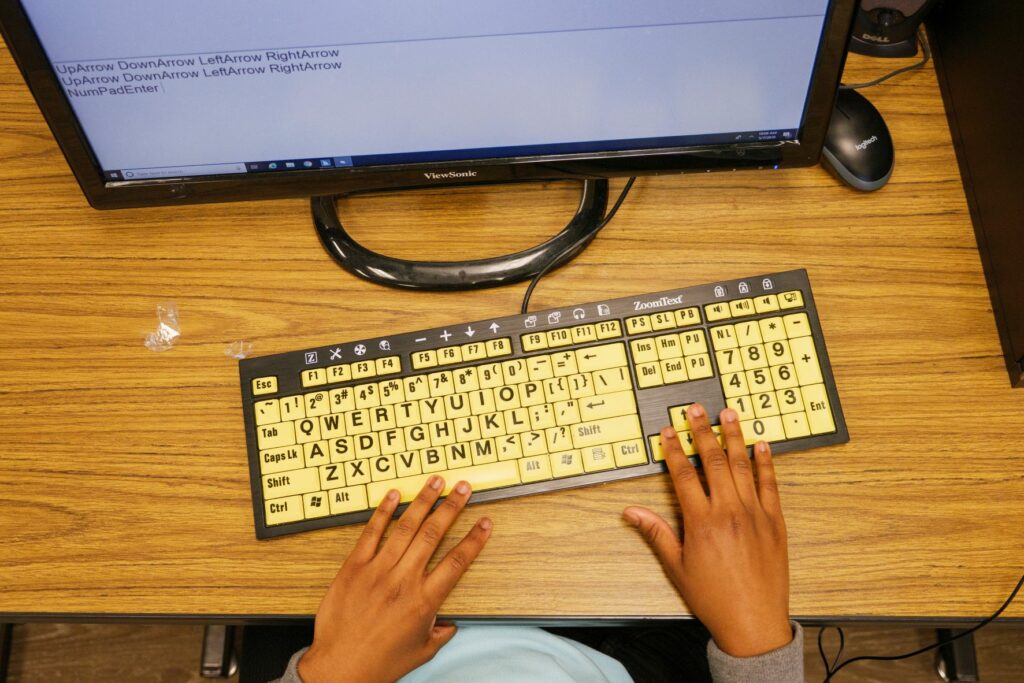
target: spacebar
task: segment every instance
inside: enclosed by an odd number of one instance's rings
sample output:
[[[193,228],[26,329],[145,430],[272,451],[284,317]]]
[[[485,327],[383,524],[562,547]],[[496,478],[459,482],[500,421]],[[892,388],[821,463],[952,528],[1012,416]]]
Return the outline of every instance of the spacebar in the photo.
[[[511,460],[444,471],[435,473],[445,478],[445,487],[442,494],[447,495],[459,481],[467,481],[474,491],[479,491],[514,485],[521,483],[516,461]],[[432,474],[426,474],[409,477],[373,482],[367,485],[368,502],[371,507],[376,507],[390,489],[396,489],[400,492],[402,502],[407,502],[413,499],[424,486]]]

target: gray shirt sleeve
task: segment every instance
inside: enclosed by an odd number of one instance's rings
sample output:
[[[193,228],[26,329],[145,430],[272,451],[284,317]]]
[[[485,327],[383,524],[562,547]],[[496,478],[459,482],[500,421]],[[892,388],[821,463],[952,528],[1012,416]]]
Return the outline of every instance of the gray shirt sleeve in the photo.
[[[297,668],[299,661],[308,649],[308,647],[298,651],[292,656],[282,677],[270,683],[302,683],[302,680],[298,673]]]
[[[709,641],[707,651],[710,670],[714,683],[804,683],[803,634],[801,626],[795,622],[791,622],[793,630],[793,639],[788,645],[762,655],[745,658],[732,657],[720,650],[713,640]]]

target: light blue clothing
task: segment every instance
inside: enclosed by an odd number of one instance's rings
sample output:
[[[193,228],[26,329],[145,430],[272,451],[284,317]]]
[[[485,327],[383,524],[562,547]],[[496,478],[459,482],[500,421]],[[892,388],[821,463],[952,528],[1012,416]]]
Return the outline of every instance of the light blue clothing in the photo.
[[[620,662],[581,643],[551,634],[537,627],[511,626],[461,626],[451,641],[442,648],[433,659],[402,678],[398,683],[463,683],[467,681],[500,681],[504,683],[575,683],[581,681],[596,683],[632,683],[633,679]],[[500,656],[495,656],[496,643],[501,643]]]

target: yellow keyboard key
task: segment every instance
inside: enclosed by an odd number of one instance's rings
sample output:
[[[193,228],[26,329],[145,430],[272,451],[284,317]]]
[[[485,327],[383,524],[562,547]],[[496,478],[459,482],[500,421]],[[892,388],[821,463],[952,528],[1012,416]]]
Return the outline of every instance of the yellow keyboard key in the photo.
[[[682,357],[683,353],[682,345],[680,341],[679,335],[675,334],[665,335],[654,338],[655,345],[657,352],[657,358],[662,360]]]
[[[774,294],[768,294],[755,298],[754,301],[755,310],[758,314],[777,311],[779,308],[778,297]]]
[[[327,383],[327,372],[324,368],[304,370],[301,374],[302,387],[306,388],[324,385]]]
[[[621,391],[583,399],[578,402],[580,418],[584,421],[588,421],[633,414],[637,412],[636,402],[632,391]]]
[[[551,356],[545,355],[543,356],[538,356],[527,359],[527,369],[530,381],[539,381],[554,377],[554,372],[551,359]]]
[[[626,467],[648,463],[646,450],[641,439],[632,439],[624,441],[613,443],[612,449],[615,465],[617,467]]]
[[[803,386],[801,390],[810,428],[813,434],[830,433],[836,431],[828,396],[824,384],[816,384],[809,386]]]
[[[376,374],[379,376],[390,374],[399,373],[401,370],[401,364],[400,357],[396,356],[390,356],[381,358],[375,360],[375,364]]]
[[[795,439],[810,436],[811,433],[806,414],[802,412],[785,414],[782,417],[785,434],[788,439]]]
[[[715,356],[720,374],[724,374],[743,371],[743,361],[739,349],[723,349],[725,350],[716,351]]]
[[[630,415],[580,423],[571,427],[573,446],[577,448],[583,448],[591,446],[637,438],[643,438],[638,417],[634,415]]]
[[[753,344],[758,344],[763,341],[758,321],[747,321],[735,324],[735,330],[739,346],[747,346]]]
[[[800,388],[793,387],[776,391],[781,414],[786,414],[790,413],[801,412],[805,409],[804,404],[803,395]]]
[[[713,376],[713,370],[709,354],[698,354],[685,357],[687,369],[687,375],[689,380],[704,379],[709,378]]]
[[[265,475],[303,468],[305,464],[303,452],[295,445],[286,447],[260,451],[259,457],[261,474]]]
[[[727,319],[731,317],[731,310],[729,304],[726,302],[717,302],[717,303],[705,305],[705,316],[708,322],[714,322]]]
[[[777,416],[761,418],[739,422],[743,433],[746,445],[751,445],[761,440],[773,442],[785,440],[786,437],[781,417]]]
[[[584,343],[598,340],[595,325],[582,325],[571,328],[573,343]]]
[[[347,364],[341,364],[327,367],[328,377],[328,382],[331,383],[344,382],[352,379],[350,366]]]
[[[740,348],[740,355],[743,361],[744,368],[748,370],[758,368],[768,368],[768,361],[764,346],[761,344],[754,344]]]
[[[467,481],[474,491],[481,491],[513,485],[521,483],[516,460],[457,468],[455,471],[441,473],[445,480],[445,485],[441,495],[448,495],[459,481]],[[394,489],[399,491],[403,503],[413,499],[425,485],[431,474],[423,474],[415,476],[368,483],[366,488],[368,501],[371,507],[377,506],[389,490]]]
[[[794,365],[790,364],[785,364],[777,366],[771,367],[770,371],[775,389],[784,389],[798,386],[799,382],[797,376]]]
[[[315,392],[305,394],[303,398],[305,405],[305,414],[309,417],[316,417],[330,413],[329,393],[326,390],[325,391]]]
[[[618,391],[626,389],[632,388],[631,376],[625,368],[620,367],[593,372],[593,378],[595,391],[597,395]]]
[[[524,352],[529,352],[547,349],[548,347],[548,343],[547,336],[543,333],[528,333],[521,336],[521,342]]]
[[[649,441],[652,453],[653,461],[657,462],[666,460],[662,448],[660,435],[649,436]]]
[[[720,350],[728,348],[738,348],[738,342],[733,325],[725,325],[711,328],[710,334],[713,346],[716,350]]]
[[[294,426],[294,422],[282,422],[276,424],[259,426],[256,428],[258,445],[260,450],[277,448],[278,447],[292,445],[296,443]]]
[[[656,343],[652,337],[645,339],[634,340],[630,342],[630,347],[633,359],[635,363],[645,363],[655,361],[659,359]]]
[[[589,447],[581,451],[584,470],[588,472],[602,471],[614,468],[616,464],[614,457],[614,452],[610,444]]]
[[[257,425],[262,425],[276,423],[281,421],[279,401],[275,399],[260,401],[254,404],[254,409],[255,421]]]
[[[823,381],[819,364],[812,337],[800,337],[789,341],[798,379],[800,385],[816,384]]]
[[[329,504],[329,495],[326,493],[317,492],[305,494],[302,499],[304,508],[304,514],[306,519],[314,519],[327,516],[331,514]]]
[[[254,396],[258,396],[276,393],[278,390],[277,376],[268,376],[252,379],[252,392]]]
[[[734,300],[729,303],[731,316],[738,317],[752,315],[755,313],[753,300],[748,298]]]
[[[486,353],[488,358],[510,355],[512,351],[511,339],[507,337],[489,340],[486,344]]]
[[[552,354],[551,356],[553,364],[553,369],[555,377],[567,377],[579,373],[575,352],[568,350]]]
[[[792,356],[790,352],[790,346],[788,342],[783,340],[779,340],[765,343],[765,348],[768,355],[768,362],[770,366],[792,363]]]
[[[727,407],[731,408],[737,412],[739,420],[746,420],[753,419],[755,416],[753,408],[753,404],[750,396],[727,397],[726,402]]]
[[[472,361],[484,359],[487,357],[485,344],[482,342],[473,342],[461,345],[462,356],[465,361]]]
[[[746,378],[744,372],[736,372],[738,373],[722,374],[721,379],[723,387],[723,391],[726,398],[747,395],[750,393],[746,382]]]
[[[439,365],[448,365],[463,362],[461,348],[457,346],[452,346],[439,349],[438,352],[438,361]]]
[[[754,406],[755,417],[762,418],[780,414],[778,403],[774,392],[768,391],[769,392],[756,393],[752,394],[751,398]]]
[[[521,480],[523,484],[552,479],[551,463],[547,455],[539,455],[530,457],[523,458],[517,461]]]
[[[653,330],[650,318],[647,314],[646,315],[638,316],[627,318],[626,323],[626,327],[628,334],[640,334],[649,332]]]
[[[659,386],[664,384],[661,374],[661,368],[658,362],[646,363],[636,365],[637,384],[639,388],[647,388]]]
[[[698,307],[691,307],[689,308],[681,309],[674,312],[677,327],[682,327],[691,325],[700,324],[701,319]]]
[[[803,307],[804,303],[801,291],[797,290],[793,290],[779,294],[779,304],[781,309],[789,309]]]
[[[660,361],[662,379],[665,384],[670,384],[684,382],[689,379],[686,370],[686,361],[682,358],[675,358],[677,359],[665,360]]]
[[[565,346],[572,344],[572,335],[570,329],[566,328],[561,329],[549,330],[547,336],[548,344],[550,348],[555,348]]]
[[[412,355],[412,365],[414,369],[423,369],[436,367],[438,365],[437,352],[434,350],[424,350],[415,352]]]
[[[752,393],[758,393],[773,390],[774,387],[769,370],[764,368],[745,371],[745,374],[749,388]]]
[[[653,330],[658,331],[670,329],[674,328],[676,325],[676,321],[674,313],[670,311],[653,313],[650,317]]]
[[[297,495],[273,500],[269,500],[265,502],[265,517],[267,526],[271,526],[298,521],[303,519],[303,507],[302,496]]]
[[[673,406],[668,409],[669,415],[669,422],[677,432],[688,431],[690,427],[686,418],[686,411],[691,404],[684,404],[686,405]]]
[[[262,477],[262,485],[265,500],[302,494],[320,490],[320,478],[318,468],[312,467],[281,473],[266,475]]]
[[[599,322],[596,327],[597,333],[597,338],[600,340],[611,339],[622,335],[621,327],[619,321],[615,320]]]
[[[783,320],[786,330],[787,336],[790,338],[809,336],[811,332],[809,321],[806,313],[798,313],[784,316]]]
[[[580,450],[570,450],[551,454],[549,457],[551,464],[551,470],[554,477],[558,478],[577,475],[585,473]]]
[[[680,333],[679,335],[682,345],[682,350],[685,355],[691,355],[701,353],[707,353],[708,349],[704,331],[699,329]]]
[[[765,343],[786,339],[786,333],[784,323],[782,317],[773,317],[759,320],[759,325],[761,329],[762,338]]]
[[[627,365],[627,359],[624,344],[620,342],[606,345],[582,348],[575,351],[577,358],[577,365],[579,372],[593,372],[618,367],[623,367]]]
[[[376,375],[376,367],[373,361],[359,361],[351,365],[353,379],[359,379],[373,377]]]
[[[329,498],[330,510],[331,515],[335,515],[364,510],[370,507],[367,497],[365,486],[360,485],[356,486],[351,486],[332,490],[326,494]]]

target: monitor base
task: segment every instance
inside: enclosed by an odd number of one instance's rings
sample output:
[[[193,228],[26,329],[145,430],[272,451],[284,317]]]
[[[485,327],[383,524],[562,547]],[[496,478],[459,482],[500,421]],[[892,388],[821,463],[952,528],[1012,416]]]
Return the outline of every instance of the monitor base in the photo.
[[[313,221],[322,244],[329,254],[344,268],[357,276],[378,284],[399,288],[433,290],[464,290],[500,286],[530,279],[553,259],[558,259],[552,269],[572,259],[587,247],[604,220],[608,196],[608,181],[603,179],[582,180],[580,203],[573,217],[562,231],[546,242],[516,253],[492,258],[455,262],[431,261],[413,261],[389,257],[369,250],[354,240],[343,227],[337,208],[337,196],[321,196],[310,199]]]

